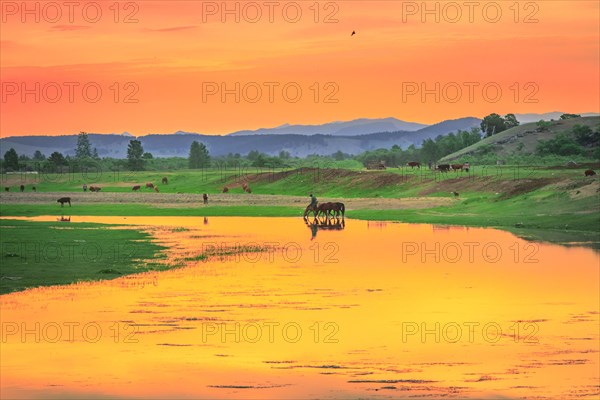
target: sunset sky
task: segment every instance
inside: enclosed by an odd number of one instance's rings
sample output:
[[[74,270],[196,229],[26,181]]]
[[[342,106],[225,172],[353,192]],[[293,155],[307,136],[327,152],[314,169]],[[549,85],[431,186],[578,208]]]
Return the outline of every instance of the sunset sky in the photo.
[[[501,114],[558,111],[582,113],[599,111],[599,1],[549,1],[527,2],[479,2],[471,9],[462,3],[429,2],[427,15],[420,2],[385,1],[381,2],[336,1],[260,2],[143,1],[119,3],[118,15],[114,2],[78,2],[71,11],[63,2],[26,2],[31,12],[23,9],[23,2],[3,1],[0,42],[1,96],[0,136],[73,134],[78,132],[150,134],[183,131],[217,134],[289,124],[317,124],[339,120],[391,117],[427,124],[467,116],[482,117],[494,111]],[[430,90],[423,100],[420,85]],[[222,85],[230,92],[222,98]],[[98,87],[102,93],[94,103]],[[62,5],[60,10],[48,3]],[[436,99],[436,81],[440,88]]]

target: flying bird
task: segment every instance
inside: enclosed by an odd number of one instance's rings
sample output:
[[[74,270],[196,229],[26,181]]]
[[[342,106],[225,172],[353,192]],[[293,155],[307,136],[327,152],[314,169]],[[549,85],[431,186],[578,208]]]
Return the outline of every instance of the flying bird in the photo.
[[[351,36],[355,35],[356,33],[354,30],[351,34]]]

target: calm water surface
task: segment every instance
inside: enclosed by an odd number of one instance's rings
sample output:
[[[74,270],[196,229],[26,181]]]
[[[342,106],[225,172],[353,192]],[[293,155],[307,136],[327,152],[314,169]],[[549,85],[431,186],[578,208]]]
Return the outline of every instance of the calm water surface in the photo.
[[[599,254],[592,249],[531,243],[499,230],[345,220],[345,225],[313,229],[297,218],[75,217],[64,228],[76,228],[76,222],[125,223],[151,232],[157,242],[167,246],[165,263],[184,267],[162,272],[149,272],[108,281],[36,289],[0,296],[2,331],[0,381],[2,398],[134,397],[153,398],[469,398],[596,399],[600,395]],[[33,220],[52,220],[56,217],[40,217]],[[204,253],[213,254],[207,260],[199,256]]]

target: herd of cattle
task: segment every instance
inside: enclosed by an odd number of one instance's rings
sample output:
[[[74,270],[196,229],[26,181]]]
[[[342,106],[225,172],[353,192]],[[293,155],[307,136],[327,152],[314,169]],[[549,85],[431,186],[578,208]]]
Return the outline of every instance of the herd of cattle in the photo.
[[[433,165],[429,162],[429,169],[437,170],[441,172],[447,172],[451,170],[456,172],[460,171],[469,172],[470,164],[467,162],[462,164],[445,164]],[[412,161],[407,163],[406,165],[411,167],[411,169],[417,168],[420,169],[422,164],[416,161]]]
[[[339,217],[344,216],[345,208],[343,203],[323,203],[314,208],[310,206],[306,208],[304,215],[306,219],[309,212],[312,212],[316,218],[320,215]],[[435,170],[446,173],[452,170],[456,172],[469,172],[470,167],[469,163],[457,164],[441,164],[433,166],[430,162],[429,168]],[[147,182],[144,187],[147,189],[151,189],[158,193],[160,192],[159,187],[151,182]],[[56,200],[63,207],[66,202],[71,207],[71,197],[63,197]],[[244,192],[252,194],[252,190],[245,181],[241,186]],[[584,176],[588,177],[597,175],[593,169],[584,170]],[[413,162],[408,162],[407,166],[420,169],[422,164],[415,161]],[[103,188],[93,185],[89,187],[89,192],[100,192]],[[135,192],[141,190],[142,185],[134,185],[131,190]],[[204,204],[208,204],[208,194],[204,193],[203,198]],[[162,177],[162,184],[168,185],[168,177]],[[25,185],[19,185],[19,192],[25,192]],[[229,187],[225,186],[222,191],[224,194],[229,192]],[[36,185],[31,187],[32,192],[37,192]],[[5,186],[5,192],[9,192],[11,187]],[[460,196],[458,192],[451,192],[456,197]],[[84,185],[83,190],[87,191],[87,185]]]

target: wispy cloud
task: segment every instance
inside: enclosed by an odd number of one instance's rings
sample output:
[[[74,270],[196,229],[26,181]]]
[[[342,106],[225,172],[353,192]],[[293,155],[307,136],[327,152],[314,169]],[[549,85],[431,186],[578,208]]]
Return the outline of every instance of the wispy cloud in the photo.
[[[89,26],[77,25],[55,25],[50,28],[51,31],[73,31],[90,29],[90,27]]]
[[[179,26],[160,28],[144,28],[143,31],[148,32],[174,32],[195,29],[199,26],[195,26],[191,25],[193,26]]]

